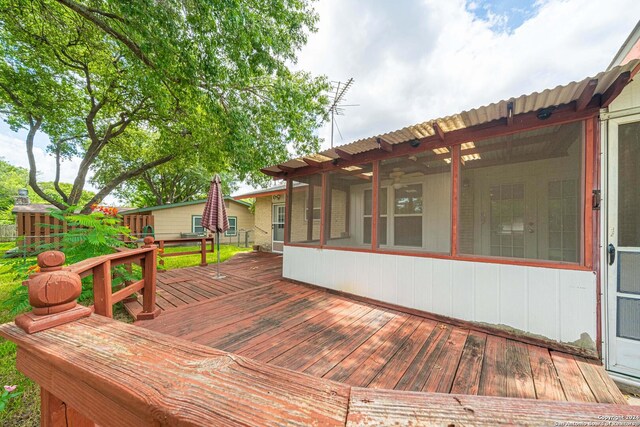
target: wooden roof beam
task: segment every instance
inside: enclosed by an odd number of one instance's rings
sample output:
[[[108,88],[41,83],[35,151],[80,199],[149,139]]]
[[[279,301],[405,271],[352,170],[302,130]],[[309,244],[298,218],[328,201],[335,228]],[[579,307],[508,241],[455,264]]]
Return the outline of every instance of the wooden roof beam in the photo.
[[[620,74],[609,87],[605,91],[601,96],[600,105],[601,109],[607,107],[621,92],[624,88],[629,82],[632,74],[628,71]]]
[[[322,167],[322,162],[313,159],[307,158],[303,158],[302,160],[308,165],[312,167],[318,168]]]
[[[445,138],[445,133],[437,123],[438,122],[434,122],[432,123],[432,127],[434,130],[435,134],[440,141],[443,142],[444,142]]]
[[[377,138],[377,142],[379,145],[380,149],[381,149],[387,152],[392,152],[393,150],[393,145],[381,138]]]
[[[334,148],[335,153],[342,159],[347,160],[352,160],[353,158],[353,154],[351,154],[339,148]]]
[[[598,80],[596,79],[591,79],[588,83],[580,95],[576,102],[576,111],[583,111],[587,106],[590,102],[595,92],[597,86]]]
[[[278,172],[270,170],[266,168],[263,168],[259,170],[266,175],[276,178],[280,177],[282,174],[282,172]]]
[[[297,168],[293,168],[288,166],[280,165],[276,166],[283,171],[287,173],[294,172],[298,169]]]

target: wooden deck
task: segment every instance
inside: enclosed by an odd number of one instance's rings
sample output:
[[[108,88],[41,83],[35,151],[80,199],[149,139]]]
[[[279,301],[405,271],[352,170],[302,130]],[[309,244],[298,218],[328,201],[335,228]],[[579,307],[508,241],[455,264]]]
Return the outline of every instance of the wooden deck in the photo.
[[[336,295],[316,288],[281,280],[281,257],[247,254],[232,260],[221,269],[230,277],[218,283],[207,278],[213,271],[210,267],[187,269],[165,275],[181,280],[161,285],[165,291],[184,302],[177,307],[168,307],[157,319],[135,323],[143,327],[278,366],[355,386],[371,388],[585,402],[626,403],[622,394],[598,362],[522,342],[515,337],[510,339],[437,321],[424,316],[410,314]],[[203,291],[198,292],[202,299],[187,302],[176,293],[197,292],[194,285],[217,295],[205,296]],[[173,299],[165,294],[164,301]]]
[[[157,276],[157,296],[156,305],[163,311],[190,304],[203,301],[268,283],[281,279],[282,275],[282,268],[281,255],[266,253],[241,253],[220,265],[220,272],[227,277],[220,280],[215,279],[216,273],[216,264],[210,264],[206,267],[192,267],[159,272]],[[142,300],[140,296],[138,300],[125,303],[125,307],[130,314],[135,317],[142,309]]]

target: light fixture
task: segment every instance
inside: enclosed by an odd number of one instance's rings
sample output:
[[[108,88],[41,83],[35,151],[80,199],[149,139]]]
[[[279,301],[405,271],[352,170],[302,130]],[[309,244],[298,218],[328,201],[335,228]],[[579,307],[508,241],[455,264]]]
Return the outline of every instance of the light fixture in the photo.
[[[555,106],[554,106],[543,108],[537,111],[537,118],[541,120],[545,120],[551,117],[551,116],[553,112],[556,108]]]
[[[336,166],[338,163],[339,159],[336,158],[332,160],[332,165]]]
[[[409,143],[411,147],[415,148],[419,147],[421,143],[419,139],[414,139],[409,142]]]

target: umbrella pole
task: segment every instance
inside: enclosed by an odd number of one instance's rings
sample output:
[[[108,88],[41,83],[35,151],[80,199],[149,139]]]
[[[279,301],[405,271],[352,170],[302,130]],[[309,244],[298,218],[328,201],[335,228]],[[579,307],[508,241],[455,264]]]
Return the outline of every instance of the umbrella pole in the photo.
[[[221,279],[225,277],[220,275],[219,267],[220,265],[220,246],[219,233],[220,232],[216,231],[216,236],[217,256],[217,268],[216,279]]]

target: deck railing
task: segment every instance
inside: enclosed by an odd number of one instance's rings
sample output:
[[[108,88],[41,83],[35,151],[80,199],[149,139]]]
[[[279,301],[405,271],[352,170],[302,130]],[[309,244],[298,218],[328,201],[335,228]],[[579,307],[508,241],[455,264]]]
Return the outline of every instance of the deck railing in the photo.
[[[206,256],[207,252],[207,241],[211,245],[209,250],[212,254],[214,251],[214,237],[197,237],[195,238],[162,239],[156,240],[159,246],[160,258],[160,265],[164,267],[164,259],[162,258],[168,257],[197,254],[201,254],[201,259],[200,266],[207,266],[207,260]],[[200,241],[200,250],[196,251],[191,251],[173,252],[169,253],[164,251],[166,247],[192,242],[195,243]]]
[[[154,316],[153,304],[156,247],[149,237],[143,248],[95,258],[63,268],[64,254],[54,251],[42,253],[37,259],[42,271],[33,275],[28,282],[32,312],[18,317],[14,323],[0,324],[0,336],[17,343],[17,368],[41,386],[41,425],[49,427],[68,426],[228,426],[232,425],[255,426],[314,425],[341,426],[389,425],[545,425],[568,421],[583,425],[604,424],[611,420],[637,422],[638,411],[630,405],[591,404],[523,399],[366,389],[311,376],[254,360],[93,314],[90,308],[76,305],[81,289],[81,277],[93,274],[97,291],[96,312],[109,312],[107,306],[133,292],[143,291],[147,315]],[[139,261],[144,271],[143,278],[112,294],[108,286],[111,266]]]
[[[29,301],[33,308],[32,312],[19,316],[15,322],[26,331],[30,333],[90,315],[93,310],[97,314],[111,318],[113,317],[113,305],[136,293],[140,293],[143,298],[143,311],[137,315],[138,320],[155,318],[161,310],[155,306],[156,294],[156,273],[157,247],[152,236],[144,238],[144,247],[92,258],[64,267],[65,255],[58,251],[46,251],[38,255],[37,260],[40,272],[34,274],[23,284],[29,288]],[[112,268],[122,264],[129,267],[134,263],[141,265],[142,279],[132,282],[127,282],[114,293],[112,285]],[[92,275],[93,285],[94,303],[93,307],[84,307],[76,303],[82,289],[81,279]],[[48,316],[56,314],[54,318]]]

